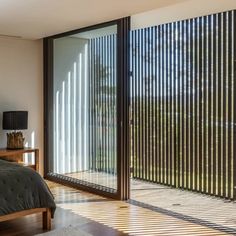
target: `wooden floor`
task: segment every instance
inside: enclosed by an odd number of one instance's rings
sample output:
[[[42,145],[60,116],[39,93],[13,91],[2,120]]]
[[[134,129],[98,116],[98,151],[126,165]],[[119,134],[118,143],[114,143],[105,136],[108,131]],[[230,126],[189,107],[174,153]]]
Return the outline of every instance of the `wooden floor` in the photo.
[[[158,184],[150,183],[143,181],[132,180],[131,183],[132,189],[131,194],[131,198],[138,202],[146,204],[157,208],[159,212],[165,211],[171,215],[175,215],[177,217],[187,219],[192,222],[198,222],[218,229],[220,228],[225,231],[234,233],[236,236],[236,202],[212,196],[184,190],[173,188],[166,186]]]
[[[131,179],[131,199],[136,200],[131,203],[142,206],[138,203],[145,203],[147,208],[154,210],[155,206],[157,212],[161,212],[165,211],[170,215],[174,215],[182,219],[187,219],[191,222],[197,222],[217,229],[221,229],[225,232],[232,232],[236,234],[236,203],[224,199],[211,196],[178,189],[158,184],[145,181],[140,181],[135,179]],[[115,189],[116,187],[116,176],[108,173],[87,171],[88,172],[83,172],[67,174],[65,175],[67,176],[86,181],[101,185]]]
[[[103,236],[130,235],[203,235],[227,235],[226,233],[198,224],[193,223],[168,214],[158,212],[135,204],[108,199],[88,193],[77,190],[71,188],[48,182],[51,190],[55,197],[57,208],[52,225],[52,229],[59,229],[70,225],[75,226],[80,226],[81,229],[93,235]],[[28,216],[21,219],[14,220],[7,222],[0,223],[0,235],[20,235],[26,236],[38,234],[43,232],[41,228],[41,215],[35,215],[33,216]]]

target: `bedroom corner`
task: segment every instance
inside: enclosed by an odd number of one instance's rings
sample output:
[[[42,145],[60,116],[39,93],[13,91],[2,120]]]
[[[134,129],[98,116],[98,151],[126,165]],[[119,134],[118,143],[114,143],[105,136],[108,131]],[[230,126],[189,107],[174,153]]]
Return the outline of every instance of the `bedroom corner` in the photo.
[[[0,148],[5,148],[7,140],[6,135],[6,131],[2,129],[2,114],[4,111],[21,110],[28,110],[28,129],[23,131],[25,139],[25,146],[39,148],[39,171],[42,176],[43,172],[43,78],[42,40],[30,40],[7,37],[0,37],[0,93]],[[33,158],[29,155],[25,157],[29,162]]]

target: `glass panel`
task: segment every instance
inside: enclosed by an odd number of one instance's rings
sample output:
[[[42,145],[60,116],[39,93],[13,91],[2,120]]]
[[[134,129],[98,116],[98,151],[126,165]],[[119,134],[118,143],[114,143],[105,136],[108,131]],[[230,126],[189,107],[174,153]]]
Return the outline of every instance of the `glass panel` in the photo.
[[[117,156],[116,152],[117,142],[117,124],[116,120],[117,114],[116,58],[116,38],[117,26],[110,26],[103,28],[89,31],[57,39],[54,40],[54,132],[54,145],[53,168],[51,172],[72,178],[71,181],[79,181],[87,186],[106,187],[112,192],[116,191],[117,187]]]

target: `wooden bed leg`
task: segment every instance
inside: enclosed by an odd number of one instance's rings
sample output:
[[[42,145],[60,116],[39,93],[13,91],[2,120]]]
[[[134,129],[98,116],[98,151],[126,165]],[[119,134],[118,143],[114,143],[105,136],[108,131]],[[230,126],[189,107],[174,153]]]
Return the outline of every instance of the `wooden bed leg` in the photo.
[[[51,230],[51,211],[48,207],[46,211],[42,213],[43,219],[43,229],[47,230]]]

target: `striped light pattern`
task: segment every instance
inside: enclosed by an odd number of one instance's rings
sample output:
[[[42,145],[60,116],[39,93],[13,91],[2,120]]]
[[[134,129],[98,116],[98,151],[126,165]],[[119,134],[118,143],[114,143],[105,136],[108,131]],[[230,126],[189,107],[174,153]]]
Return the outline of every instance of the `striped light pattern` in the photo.
[[[236,119],[235,96],[236,91],[235,74],[235,62],[236,58],[235,43],[235,11],[221,13],[132,31],[131,36],[131,101],[130,105],[131,121],[131,137],[130,141],[133,178],[154,182],[232,199],[236,197],[234,186],[236,182],[236,136],[234,123]]]
[[[54,92],[54,146],[53,171],[54,173],[63,174],[71,173],[81,171],[89,171],[88,161],[86,157],[88,152],[88,140],[87,135],[89,127],[87,122],[88,112],[88,99],[86,95],[88,88],[87,82],[88,78],[86,73],[88,65],[88,49],[86,43],[83,48],[71,65],[70,70],[66,73],[64,79],[62,76],[54,78],[55,87]],[[55,42],[56,48],[57,50],[61,45],[60,40]],[[55,63],[55,72],[61,66]]]

